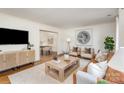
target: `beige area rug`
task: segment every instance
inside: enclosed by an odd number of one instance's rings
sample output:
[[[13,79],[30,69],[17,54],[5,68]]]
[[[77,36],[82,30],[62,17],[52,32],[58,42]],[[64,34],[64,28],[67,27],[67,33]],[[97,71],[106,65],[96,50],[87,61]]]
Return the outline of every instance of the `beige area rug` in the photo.
[[[59,82],[59,81],[53,78],[48,75],[45,74],[45,64],[41,64],[39,65],[38,65],[34,67],[27,69],[23,71],[19,72],[15,74],[9,75],[8,77],[12,85],[13,84],[72,84],[73,82],[73,73],[63,82]],[[84,67],[90,62],[87,60],[80,60],[81,66],[85,66]]]

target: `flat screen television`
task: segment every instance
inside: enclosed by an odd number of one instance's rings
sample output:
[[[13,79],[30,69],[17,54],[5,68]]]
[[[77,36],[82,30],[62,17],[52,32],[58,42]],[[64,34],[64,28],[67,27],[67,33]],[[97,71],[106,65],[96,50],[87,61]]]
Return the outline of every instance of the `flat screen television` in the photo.
[[[20,30],[12,29],[4,28],[0,28],[0,45],[9,44],[28,44],[28,31]]]

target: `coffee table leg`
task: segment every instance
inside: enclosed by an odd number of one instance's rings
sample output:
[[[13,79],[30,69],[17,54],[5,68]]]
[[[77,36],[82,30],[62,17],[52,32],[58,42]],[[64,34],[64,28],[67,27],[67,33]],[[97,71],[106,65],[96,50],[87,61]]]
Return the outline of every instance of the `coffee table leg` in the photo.
[[[47,65],[45,65],[45,73],[47,74],[49,70],[49,66]]]
[[[64,71],[63,70],[59,70],[59,79],[61,82],[64,81]]]
[[[78,68],[80,65],[80,61],[77,62]]]

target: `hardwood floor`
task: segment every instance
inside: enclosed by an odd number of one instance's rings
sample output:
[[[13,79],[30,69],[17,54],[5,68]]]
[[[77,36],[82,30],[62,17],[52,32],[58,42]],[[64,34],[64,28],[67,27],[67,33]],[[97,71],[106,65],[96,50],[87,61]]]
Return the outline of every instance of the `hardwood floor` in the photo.
[[[0,72],[0,84],[10,84],[10,82],[8,76],[9,75],[16,73],[21,71],[32,67],[43,63],[48,61],[52,59],[53,59],[53,57],[57,54],[55,53],[51,54],[53,55],[43,56],[42,55],[41,60],[33,64],[32,63],[30,64],[25,65],[17,68],[8,70],[3,72]]]

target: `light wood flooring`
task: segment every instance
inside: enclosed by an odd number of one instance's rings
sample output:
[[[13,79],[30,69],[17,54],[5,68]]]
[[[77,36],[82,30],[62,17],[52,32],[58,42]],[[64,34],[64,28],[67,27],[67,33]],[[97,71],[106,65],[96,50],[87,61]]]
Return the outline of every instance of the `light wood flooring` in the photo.
[[[42,55],[41,60],[33,64],[28,64],[17,68],[8,70],[3,72],[0,72],[0,84],[10,84],[10,82],[8,76],[9,75],[16,73],[21,71],[32,67],[43,63],[48,61],[52,59],[53,59],[53,57],[57,54],[55,53],[51,54],[53,55],[43,56]]]

